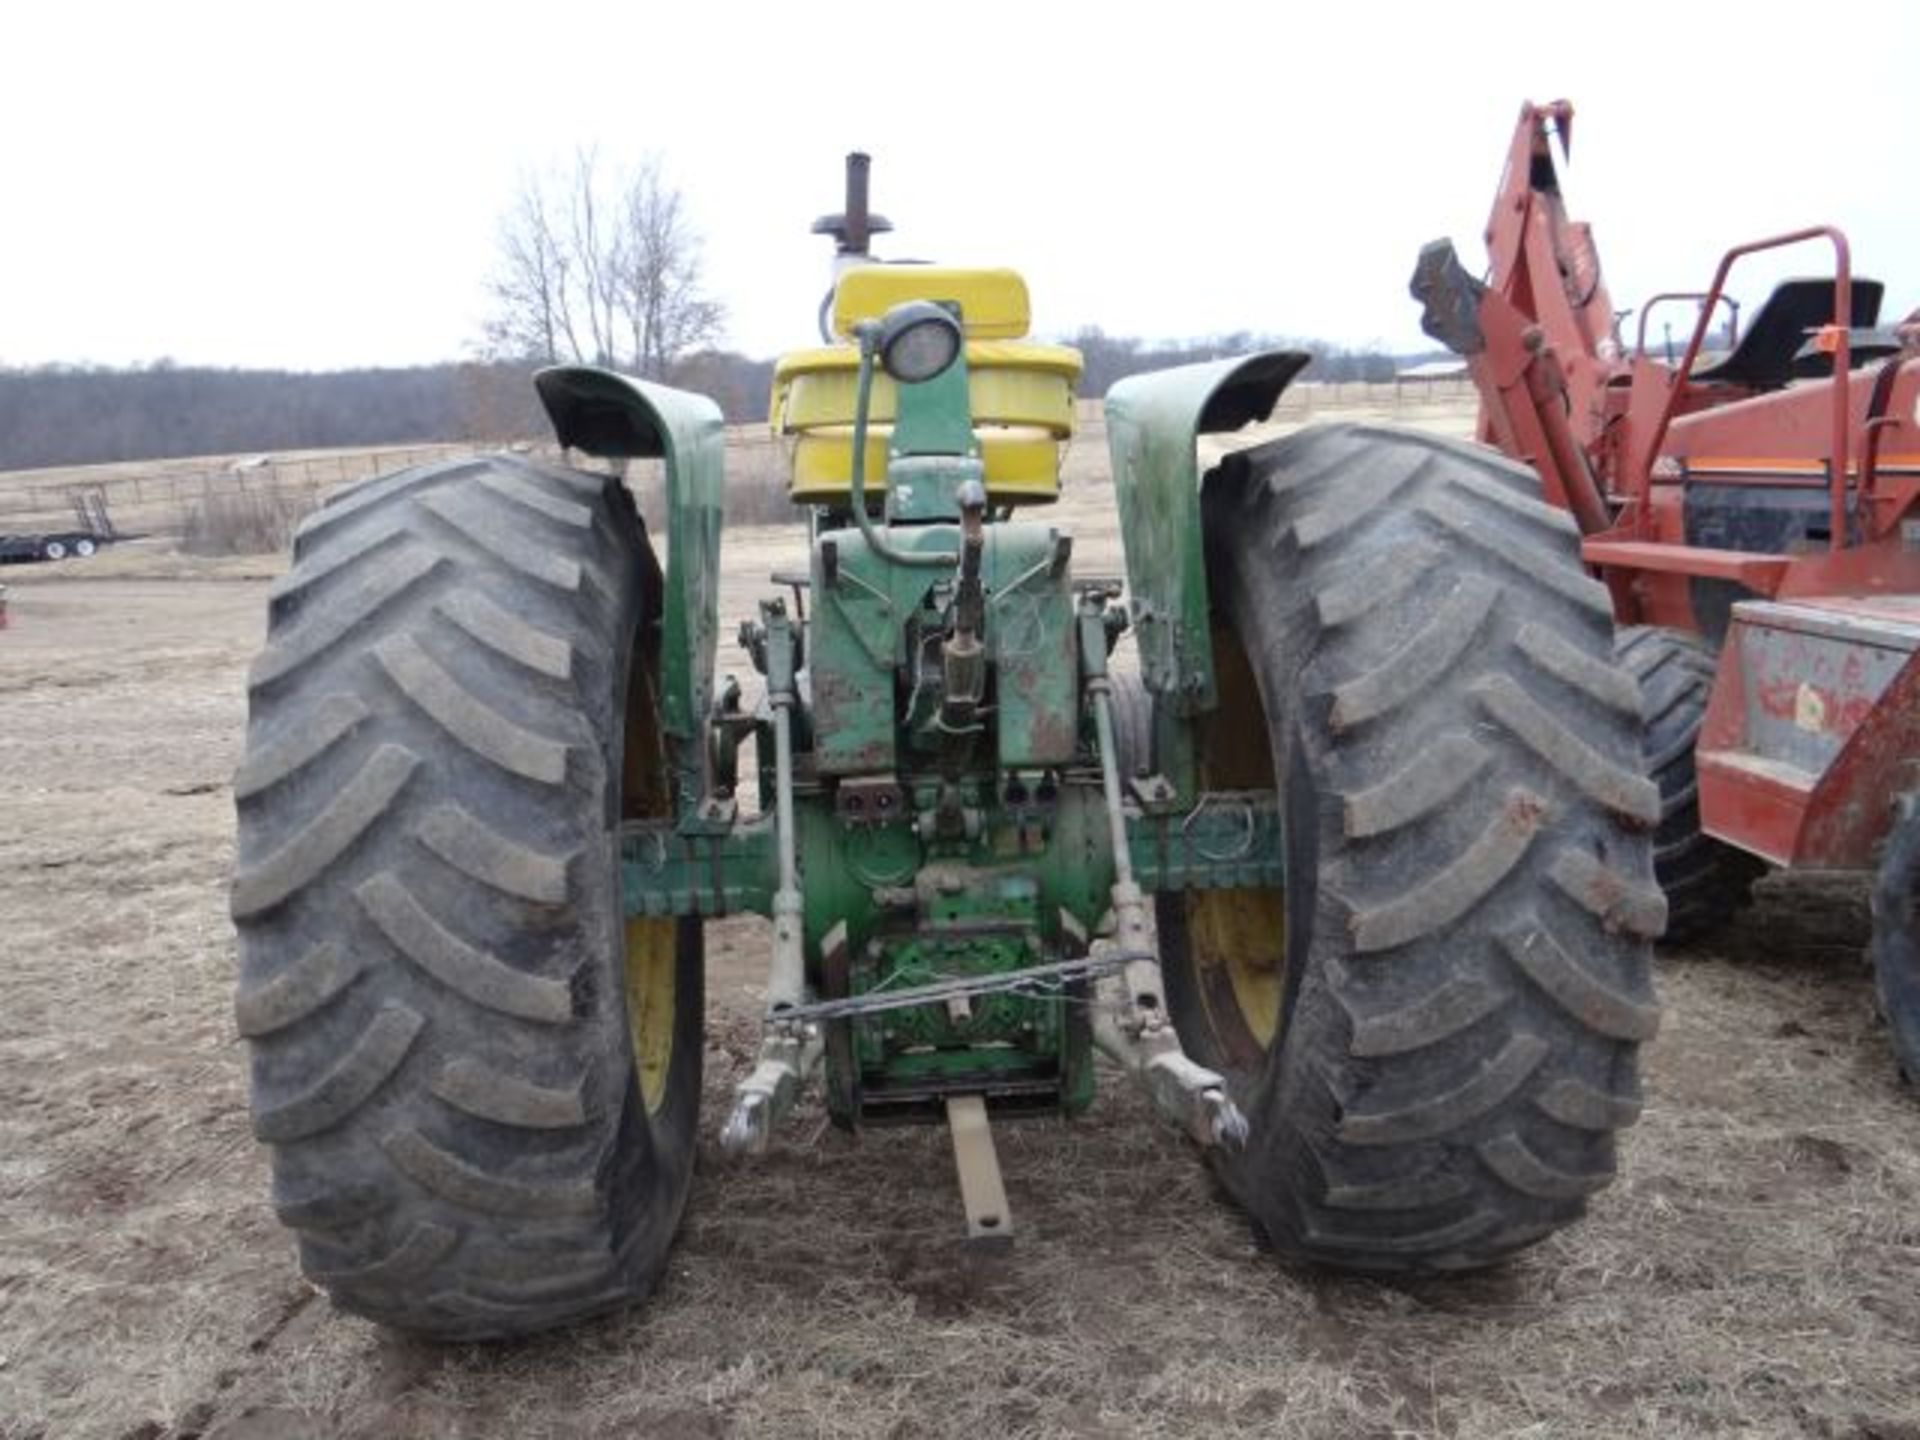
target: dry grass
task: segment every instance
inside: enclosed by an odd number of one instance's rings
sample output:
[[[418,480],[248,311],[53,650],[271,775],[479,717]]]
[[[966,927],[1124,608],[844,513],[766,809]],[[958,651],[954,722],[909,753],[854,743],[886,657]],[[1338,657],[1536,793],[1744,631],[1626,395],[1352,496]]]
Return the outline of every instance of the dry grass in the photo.
[[[278,488],[255,491],[206,491],[200,499],[189,504],[182,521],[179,548],[191,556],[214,556],[278,554],[289,549],[297,524],[319,504],[319,494],[311,489]]]
[[[1896,1084],[1859,957],[1866,922],[1858,883],[1812,876],[1763,886],[1760,907],[1711,950],[1662,958],[1667,1024],[1648,1052],[1646,1116],[1624,1144],[1622,1182],[1596,1199],[1590,1219],[1497,1273],[1455,1282],[1385,1285],[1283,1266],[1264,1256],[1188,1150],[1112,1075],[1089,1118],[1000,1128],[1019,1246],[1003,1261],[963,1254],[944,1138],[931,1130],[839,1136],[807,1108],[762,1165],[728,1166],[704,1148],[690,1214],[661,1291],[645,1307],[520,1347],[433,1349],[335,1314],[297,1279],[289,1244],[265,1205],[265,1166],[247,1131],[241,1054],[228,1019],[234,950],[224,900],[245,666],[261,635],[262,583],[72,579],[18,584],[0,648],[0,923],[8,940],[0,1044],[0,1437],[717,1435],[1744,1436],[1920,1437],[1920,1106]],[[766,943],[760,923],[733,920],[712,931],[707,1136],[749,1051]],[[798,544],[785,526],[728,537],[723,634]],[[1084,569],[1113,563],[1109,492],[1084,485],[1063,506]]]

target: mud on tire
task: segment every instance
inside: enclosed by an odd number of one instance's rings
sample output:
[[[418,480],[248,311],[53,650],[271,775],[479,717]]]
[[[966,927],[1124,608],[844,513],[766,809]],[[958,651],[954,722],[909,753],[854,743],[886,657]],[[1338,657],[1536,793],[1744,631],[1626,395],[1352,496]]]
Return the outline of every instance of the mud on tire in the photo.
[[[231,906],[240,932],[239,1028],[250,1044],[253,1130],[273,1148],[273,1201],[297,1235],[303,1269],[343,1307],[398,1327],[452,1339],[522,1334],[630,1300],[648,1289],[662,1265],[690,1183],[701,1061],[700,932],[694,923],[641,932],[652,988],[634,986],[620,907],[613,826],[663,795],[647,658],[656,633],[659,575],[629,497],[612,479],[499,456],[411,470],[352,489],[300,527],[292,572],[272,590],[268,643],[251,670],[248,748],[234,783],[240,832]],[[654,1070],[641,1093],[627,992],[653,1012]]]
[[[1225,1181],[1283,1255],[1373,1271],[1466,1268],[1494,1262],[1573,1220],[1615,1171],[1614,1134],[1640,1111],[1635,1052],[1657,1027],[1648,962],[1666,907],[1652,880],[1650,833],[1660,798],[1641,770],[1640,694],[1614,660],[1608,593],[1581,570],[1573,522],[1541,500],[1535,475],[1486,451],[1425,435],[1364,426],[1327,426],[1230,457],[1208,480],[1203,500],[1222,698],[1199,747],[1210,785],[1281,784],[1287,829],[1286,891],[1163,895],[1157,909],[1171,1006],[1190,1051],[1227,1075],[1253,1127],[1248,1150],[1222,1165]]]

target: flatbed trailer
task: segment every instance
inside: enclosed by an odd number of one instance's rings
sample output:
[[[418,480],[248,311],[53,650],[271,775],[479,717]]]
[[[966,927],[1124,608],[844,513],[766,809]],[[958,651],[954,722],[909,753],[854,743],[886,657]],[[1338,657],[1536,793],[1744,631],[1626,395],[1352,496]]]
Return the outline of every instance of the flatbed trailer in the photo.
[[[94,554],[112,538],[91,531],[64,531],[0,534],[0,564],[64,560],[70,558],[85,558]]]

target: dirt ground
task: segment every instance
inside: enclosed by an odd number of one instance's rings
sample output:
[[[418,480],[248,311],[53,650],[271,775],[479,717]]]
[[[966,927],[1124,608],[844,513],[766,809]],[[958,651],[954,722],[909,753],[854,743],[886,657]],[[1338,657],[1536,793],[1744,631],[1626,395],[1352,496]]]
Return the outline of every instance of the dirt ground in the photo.
[[[1920,1439],[1920,1103],[1897,1084],[1861,957],[1867,926],[1862,887],[1839,877],[1768,881],[1756,908],[1709,950],[1663,953],[1658,976],[1668,1018],[1646,1057],[1646,1115],[1622,1149],[1623,1180],[1594,1200],[1590,1219],[1493,1274],[1444,1283],[1379,1284],[1284,1267],[1263,1254],[1187,1148],[1112,1074],[1090,1118],[1001,1127],[999,1140],[1020,1241],[1009,1258],[965,1254],[944,1134],[931,1130],[840,1136],[809,1106],[759,1165],[724,1165],[712,1143],[728,1084],[745,1070],[766,943],[759,921],[713,926],[706,1137],[688,1219],[661,1292],[642,1309],[521,1346],[430,1348],[337,1313],[304,1284],[266,1202],[266,1164],[250,1137],[230,1003],[235,951],[225,904],[245,667],[263,631],[266,562],[191,563],[126,550],[49,575],[9,571],[12,625],[0,637],[0,1437],[767,1435],[1839,1436]],[[730,535],[724,635],[795,545],[783,532]],[[1081,570],[1115,564],[1109,492],[1084,482],[1065,508]]]

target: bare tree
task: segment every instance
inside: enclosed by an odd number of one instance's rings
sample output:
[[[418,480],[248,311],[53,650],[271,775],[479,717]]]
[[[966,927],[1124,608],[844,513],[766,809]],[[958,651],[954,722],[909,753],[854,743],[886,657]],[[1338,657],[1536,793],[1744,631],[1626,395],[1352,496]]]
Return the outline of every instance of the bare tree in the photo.
[[[687,218],[681,194],[664,180],[658,160],[651,158],[624,175],[610,174],[594,148],[580,149],[566,174],[526,175],[501,223],[499,265],[490,288],[494,311],[485,328],[484,351],[492,357],[610,365],[653,378],[666,378],[681,357],[718,339],[725,310],[701,290],[700,240]]]
[[[608,215],[605,193],[609,186],[600,166],[597,146],[576,149],[568,194],[568,243],[578,281],[579,300],[584,304],[588,343],[583,354],[576,345],[576,359],[603,366],[618,365],[615,343],[618,280],[622,243],[618,209]]]
[[[625,316],[634,366],[642,375],[662,379],[678,356],[717,339],[725,315],[721,306],[700,292],[700,243],[685,218],[680,194],[663,181],[657,159],[650,159],[631,175],[624,190],[620,232],[618,300]]]
[[[494,310],[485,327],[484,350],[490,355],[537,360],[550,363],[577,356],[578,346],[566,310],[569,281],[569,255],[554,224],[546,186],[538,176],[523,174],[516,197],[499,225],[499,265],[489,286]]]

